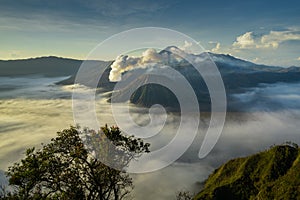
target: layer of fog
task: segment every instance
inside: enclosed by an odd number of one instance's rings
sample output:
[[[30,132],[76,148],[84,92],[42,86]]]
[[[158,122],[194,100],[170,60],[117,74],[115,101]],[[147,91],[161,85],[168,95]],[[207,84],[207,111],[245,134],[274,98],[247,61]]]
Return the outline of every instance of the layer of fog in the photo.
[[[300,125],[299,97],[300,93],[297,89],[300,84],[276,84],[272,85],[264,85],[258,88],[254,88],[245,94],[236,94],[235,98],[240,98],[253,111],[248,113],[228,113],[227,120],[222,134],[217,144],[211,153],[205,158],[201,160],[197,156],[207,125],[207,118],[202,118],[198,135],[190,148],[179,160],[168,167],[152,173],[140,174],[133,174],[135,188],[131,195],[136,199],[174,199],[176,191],[183,189],[198,192],[201,184],[214,169],[229,159],[247,155],[264,150],[274,144],[280,144],[286,141],[292,141],[300,144],[300,139],[299,135]],[[0,78],[0,83],[6,83],[5,87],[15,89],[3,89],[0,94],[0,170],[7,170],[8,166],[22,158],[25,149],[32,146],[40,147],[40,143],[46,143],[60,130],[74,124],[73,119],[71,94],[73,86],[57,86],[53,84],[60,78],[48,79],[27,77],[27,80],[15,78],[11,80]],[[180,116],[169,114],[165,128],[158,134],[145,140],[151,143],[151,150],[159,149],[165,145],[175,136]],[[98,119],[100,124],[114,125],[114,119],[110,110],[110,104],[98,95],[96,104]],[[131,107],[131,114],[138,124],[147,124],[150,119],[146,109]],[[252,99],[259,99],[248,104],[249,93]],[[280,109],[273,109],[271,105],[281,105]],[[86,88],[82,87],[83,95]],[[262,113],[260,108],[266,108]],[[259,101],[262,97],[264,97],[264,101]],[[116,106],[125,106],[123,103]],[[191,130],[186,130],[187,135]]]
[[[236,94],[231,95],[236,101],[237,106],[241,108],[245,111],[274,111],[290,109],[300,109],[300,93],[299,89],[300,87],[300,83],[277,83],[273,84],[260,84],[260,87],[250,88],[244,93]]]
[[[0,99],[20,98],[29,99],[52,99],[54,98],[67,99],[71,97],[71,93],[67,93],[59,89],[54,83],[65,79],[69,77],[63,77],[47,78],[39,76],[26,76],[22,77],[0,77]]]

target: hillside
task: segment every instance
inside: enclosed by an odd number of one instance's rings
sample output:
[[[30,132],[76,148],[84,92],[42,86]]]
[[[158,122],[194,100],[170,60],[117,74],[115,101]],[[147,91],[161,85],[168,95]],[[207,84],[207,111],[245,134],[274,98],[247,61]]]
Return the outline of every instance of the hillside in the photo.
[[[104,91],[110,91],[112,90],[115,83],[109,81],[109,74],[111,69],[109,66],[111,65],[112,61],[85,61],[85,67],[81,69],[80,73],[80,77],[77,77],[77,83],[80,83],[89,87],[95,88],[94,81],[99,78],[99,80],[97,86],[98,87],[104,89]],[[68,85],[73,84],[75,83],[76,75],[78,74],[73,74],[73,75],[66,79],[57,83],[59,85]],[[103,76],[99,77],[98,77],[101,73],[102,75]]]
[[[214,171],[207,180],[204,188],[199,194],[195,196],[195,199],[207,200],[211,199],[218,200],[224,200],[228,199],[233,200],[264,199],[286,199],[284,200],[300,199],[300,152],[298,146],[280,145],[263,152],[250,156],[231,160]]]

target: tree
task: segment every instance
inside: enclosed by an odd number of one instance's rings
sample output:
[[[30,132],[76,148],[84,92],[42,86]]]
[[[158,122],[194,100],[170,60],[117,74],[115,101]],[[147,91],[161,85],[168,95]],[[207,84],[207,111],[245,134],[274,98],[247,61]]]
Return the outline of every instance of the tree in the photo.
[[[189,191],[181,191],[179,192],[178,192],[176,196],[176,200],[190,200],[194,198],[192,197],[196,195],[192,195]]]
[[[74,127],[69,128],[57,133],[57,137],[52,139],[49,144],[43,145],[42,149],[37,151],[33,148],[27,149],[25,158],[20,161],[9,168],[7,174],[9,177],[9,183],[16,191],[8,195],[7,199],[85,199],[89,200],[96,199],[104,200],[113,199],[117,200],[122,199],[131,191],[133,187],[132,180],[129,176],[123,169],[127,166],[131,159],[133,159],[145,152],[149,152],[149,144],[131,136],[126,136],[122,135],[120,130],[116,127],[109,128],[105,126],[98,132],[88,129],[81,131]],[[97,156],[105,156],[118,163],[121,168],[117,169],[106,165],[99,160]],[[104,141],[109,139],[113,145],[108,145],[107,140],[105,144]],[[90,153],[91,149],[94,154],[96,153],[93,157]]]

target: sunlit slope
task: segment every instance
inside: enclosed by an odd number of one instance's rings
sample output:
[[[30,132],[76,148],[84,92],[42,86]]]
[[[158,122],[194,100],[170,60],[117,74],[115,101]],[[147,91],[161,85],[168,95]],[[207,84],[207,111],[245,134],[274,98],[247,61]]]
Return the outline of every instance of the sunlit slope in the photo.
[[[248,199],[284,199],[288,200],[293,199],[300,199],[300,156],[298,147],[286,145],[279,145],[281,146],[276,146],[266,151],[248,157],[233,159],[228,162],[217,169],[210,175],[205,184],[205,187],[194,199],[223,199],[237,199],[241,200]]]

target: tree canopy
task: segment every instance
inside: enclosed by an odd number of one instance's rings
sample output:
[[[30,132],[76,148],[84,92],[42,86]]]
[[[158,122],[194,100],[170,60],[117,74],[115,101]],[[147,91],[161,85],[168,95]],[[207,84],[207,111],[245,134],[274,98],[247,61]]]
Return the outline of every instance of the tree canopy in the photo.
[[[72,127],[57,133],[57,137],[52,139],[50,143],[42,146],[39,151],[34,148],[30,148],[26,150],[25,158],[9,167],[7,174],[9,178],[9,184],[13,187],[14,191],[6,195],[3,199],[85,199],[89,200],[96,199],[104,200],[113,199],[117,200],[122,199],[129,194],[133,187],[132,180],[125,170],[131,159],[134,159],[145,152],[149,152],[149,144],[144,142],[140,139],[130,136],[123,135],[118,127],[110,127],[105,126],[99,131],[84,129],[80,132],[78,128]],[[108,159],[117,163],[118,167],[105,165],[102,159]],[[113,144],[109,145],[108,140]]]

